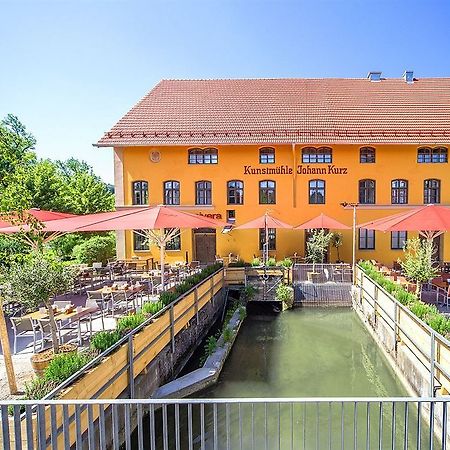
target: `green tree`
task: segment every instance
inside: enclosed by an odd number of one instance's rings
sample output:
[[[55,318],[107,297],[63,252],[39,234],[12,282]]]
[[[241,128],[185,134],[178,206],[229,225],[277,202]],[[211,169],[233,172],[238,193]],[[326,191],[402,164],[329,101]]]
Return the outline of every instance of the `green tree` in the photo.
[[[0,188],[7,185],[9,177],[13,175],[18,168],[32,164],[37,159],[33,151],[36,141],[32,134],[27,132],[25,127],[16,116],[9,114],[0,123]]]
[[[307,251],[306,260],[313,263],[313,272],[315,272],[315,263],[323,263],[325,255],[331,240],[334,234],[327,232],[323,229],[320,230],[314,230],[311,235],[307,242]]]
[[[419,238],[407,239],[404,249],[404,260],[398,260],[406,276],[416,283],[416,292],[419,297],[422,283],[427,282],[436,276],[438,272],[433,266],[433,262],[432,260],[434,249],[432,241],[428,240],[423,240]]]

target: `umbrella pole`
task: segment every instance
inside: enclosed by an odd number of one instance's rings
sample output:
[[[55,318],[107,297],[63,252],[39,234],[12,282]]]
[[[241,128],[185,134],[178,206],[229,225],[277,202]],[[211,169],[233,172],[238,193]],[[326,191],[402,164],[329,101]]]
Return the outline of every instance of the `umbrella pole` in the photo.
[[[165,263],[165,243],[164,229],[160,229],[161,236],[160,249],[160,257],[161,277],[161,281],[162,289],[164,292],[165,286],[165,271],[164,267]]]
[[[354,203],[353,207],[353,211],[352,232],[352,280],[354,286],[356,283],[356,206]]]

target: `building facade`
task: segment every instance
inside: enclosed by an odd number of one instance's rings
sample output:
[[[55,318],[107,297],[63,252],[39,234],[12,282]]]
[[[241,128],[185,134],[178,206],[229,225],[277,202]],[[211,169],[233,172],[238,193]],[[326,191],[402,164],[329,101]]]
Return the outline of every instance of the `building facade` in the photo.
[[[434,203],[450,206],[450,173],[448,161],[450,138],[450,79],[372,79],[367,79],[162,81],[102,138],[97,145],[114,148],[116,201],[118,207],[163,204],[226,221],[232,225],[243,224],[267,212],[294,226],[323,213],[351,226],[353,210],[343,207],[342,203],[357,203],[357,222],[361,223],[420,205]],[[246,261],[261,254],[264,237],[260,230],[232,230],[226,233],[216,230],[186,230],[168,246],[167,256],[170,261],[192,260],[213,261],[216,256],[237,255]],[[377,260],[390,265],[401,256],[404,241],[418,233],[386,233],[358,230],[356,258]],[[270,253],[278,260],[288,256],[305,254],[307,232],[295,230],[269,230]],[[158,255],[139,235],[127,232],[118,234],[118,256],[125,257]],[[352,253],[352,231],[342,231],[343,246],[329,249],[329,261],[350,261]],[[450,260],[450,238],[444,235],[436,241],[439,260]]]

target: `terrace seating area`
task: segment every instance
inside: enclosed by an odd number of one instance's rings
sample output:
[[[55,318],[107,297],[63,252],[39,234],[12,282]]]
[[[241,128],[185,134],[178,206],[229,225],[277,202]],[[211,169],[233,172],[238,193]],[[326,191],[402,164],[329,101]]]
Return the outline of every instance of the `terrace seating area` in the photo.
[[[436,305],[441,311],[441,312],[450,313],[450,262],[445,262],[438,267],[438,272],[437,276],[428,282],[423,284],[421,288],[421,300],[427,303]],[[401,266],[396,262],[394,262],[393,267],[390,268],[372,259],[371,263],[382,273],[392,281],[402,285],[409,292],[416,292],[416,284],[407,279],[402,272]]]
[[[88,346],[90,339],[95,332],[114,329],[118,319],[128,314],[140,311],[144,303],[158,301],[159,295],[163,290],[161,282],[161,269],[153,267],[153,261],[145,262],[113,261],[104,266],[100,263],[95,263],[91,266],[83,265],[75,266],[78,271],[74,288],[71,292],[67,292],[53,299],[53,309],[57,326],[57,334],[61,344],[69,342],[75,343],[79,346]],[[48,312],[42,305],[38,310],[28,311],[21,304],[14,302],[4,303],[4,310],[7,318],[13,354],[35,353],[51,345],[51,333]],[[201,270],[200,264],[197,260],[187,264],[183,262],[164,266],[165,277],[164,290],[170,290],[189,276]]]

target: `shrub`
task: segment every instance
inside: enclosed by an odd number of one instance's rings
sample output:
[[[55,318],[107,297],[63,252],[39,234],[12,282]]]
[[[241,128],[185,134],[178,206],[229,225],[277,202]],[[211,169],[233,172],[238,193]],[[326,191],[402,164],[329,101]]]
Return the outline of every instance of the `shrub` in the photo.
[[[293,264],[292,260],[289,258],[284,258],[284,259],[278,262],[277,265],[280,266],[288,268],[290,268]]]
[[[57,354],[51,361],[44,372],[43,378],[50,381],[60,384],[82,368],[91,360],[91,356],[83,353],[72,352],[70,353]]]
[[[162,301],[158,301],[154,302],[145,302],[142,308],[142,313],[149,315],[153,315],[163,309],[165,305]]]
[[[271,267],[275,267],[276,265],[276,259],[272,257],[270,258],[269,258],[267,262],[267,266]]]
[[[174,292],[165,291],[160,294],[160,301],[166,306],[168,305],[177,299],[181,294],[178,294]]]
[[[207,340],[205,346],[205,352],[207,356],[210,356],[211,355],[216,351],[217,347],[217,340],[215,336],[209,336]]]
[[[227,343],[231,342],[233,337],[233,330],[228,326],[227,325],[224,329],[222,334],[224,342]]]
[[[143,323],[147,319],[144,315],[140,313],[136,314],[129,314],[123,317],[118,320],[116,330],[123,336]]]
[[[277,288],[276,291],[276,298],[277,300],[282,302],[287,308],[291,308],[293,306],[294,298],[294,291],[292,287],[282,283],[280,283]]]
[[[58,383],[53,380],[47,379],[44,377],[36,377],[29,382],[25,383],[24,392],[24,400],[36,400],[41,399],[57,387]]]
[[[107,331],[102,331],[95,333],[91,340],[91,348],[101,353],[109,348],[119,341],[121,337],[120,333],[116,330],[105,330]]]
[[[252,266],[255,267],[261,266],[261,262],[260,258],[257,257],[253,258],[253,259],[251,263]]]
[[[84,263],[90,265],[94,262],[101,262],[105,264],[116,255],[115,244],[115,238],[113,234],[101,235],[94,236],[77,245],[73,249],[73,255],[79,263]]]
[[[228,267],[246,267],[250,266],[250,264],[245,262],[244,260],[240,259],[236,261],[229,264]]]
[[[241,321],[245,318],[247,314],[246,309],[244,306],[240,306],[242,307],[239,307],[239,317]]]
[[[241,291],[241,298],[245,301],[247,301],[251,299],[257,292],[257,288],[251,285],[247,285],[249,286],[245,286]]]

